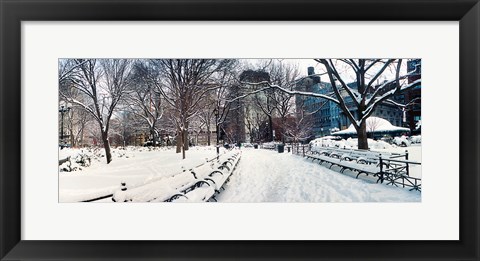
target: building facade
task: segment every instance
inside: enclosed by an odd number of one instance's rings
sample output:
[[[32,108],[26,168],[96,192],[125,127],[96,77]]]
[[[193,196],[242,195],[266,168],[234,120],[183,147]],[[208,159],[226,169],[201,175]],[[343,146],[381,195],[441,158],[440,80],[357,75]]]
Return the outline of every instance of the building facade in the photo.
[[[333,132],[346,129],[351,123],[339,105],[333,102],[322,98],[308,97],[297,96],[295,101],[297,110],[304,110],[312,114],[313,128],[312,138],[316,138],[329,135]],[[308,70],[309,77],[298,83],[296,87],[297,90],[322,94],[334,97],[333,89],[331,84],[327,82],[322,82],[320,77],[315,74],[313,67],[309,67]],[[396,106],[387,104],[380,104],[371,115],[385,119],[395,126],[403,126],[402,122],[403,114],[402,109]],[[358,117],[358,111],[352,99],[348,94],[344,96],[346,106],[354,117]],[[392,98],[397,102],[404,103],[406,99],[406,95],[402,94]],[[353,82],[348,84],[349,88],[355,89],[357,85]]]

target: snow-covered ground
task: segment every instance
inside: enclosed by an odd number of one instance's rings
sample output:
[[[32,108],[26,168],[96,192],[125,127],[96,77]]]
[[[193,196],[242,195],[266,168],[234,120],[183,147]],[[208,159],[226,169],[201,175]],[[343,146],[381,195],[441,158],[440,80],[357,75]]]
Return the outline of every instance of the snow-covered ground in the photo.
[[[267,150],[244,149],[241,159],[236,171],[225,188],[217,198],[219,202],[417,202],[421,201],[421,192],[411,190],[389,186],[351,177],[337,172],[299,156]]]
[[[121,182],[125,182],[129,186],[136,186],[157,178],[172,175],[199,165],[216,156],[216,152],[215,147],[191,147],[187,152],[187,156],[185,160],[181,160],[181,155],[175,153],[175,148],[153,150],[151,151],[147,148],[139,147],[135,148],[131,147],[126,150],[113,149],[112,153],[113,157],[113,161],[107,165],[104,157],[95,157],[92,161],[91,166],[82,168],[80,171],[68,172],[59,172],[59,202],[73,202],[91,199],[112,193],[120,188]],[[75,155],[80,151],[77,149],[64,149],[60,151],[60,159],[70,155]]]
[[[369,180],[357,179],[347,174],[341,174],[317,163],[289,153],[279,153],[275,151],[249,148],[242,148],[242,156],[236,170],[222,192],[217,197],[218,202],[419,202],[421,198],[421,192],[374,183]],[[105,158],[100,156],[101,152],[87,152],[93,155],[92,165],[73,172],[59,172],[59,202],[77,202],[111,194],[120,189],[122,181],[129,187],[134,187],[193,168],[216,156],[215,147],[192,147],[187,153],[187,158],[183,161],[174,149],[159,149],[151,151],[146,148],[137,148],[123,150],[113,149],[113,160],[110,164],[106,164]],[[386,149],[377,149],[392,152],[403,152],[409,150],[410,160],[421,162],[421,145],[404,148],[400,147],[390,147]],[[60,150],[60,158],[78,154],[79,150],[69,149]],[[421,178],[421,166],[411,175]],[[103,202],[113,202],[109,199]]]

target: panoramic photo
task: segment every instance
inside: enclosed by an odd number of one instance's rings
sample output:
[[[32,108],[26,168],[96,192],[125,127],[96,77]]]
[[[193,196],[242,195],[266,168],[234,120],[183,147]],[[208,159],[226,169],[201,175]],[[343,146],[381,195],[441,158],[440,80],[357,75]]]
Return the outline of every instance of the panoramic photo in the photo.
[[[85,59],[61,58],[58,63],[59,96],[58,101],[58,162],[59,202],[123,203],[128,202],[160,202],[275,203],[421,202],[422,179],[421,166],[421,59],[408,58],[354,59],[343,58],[279,59]]]

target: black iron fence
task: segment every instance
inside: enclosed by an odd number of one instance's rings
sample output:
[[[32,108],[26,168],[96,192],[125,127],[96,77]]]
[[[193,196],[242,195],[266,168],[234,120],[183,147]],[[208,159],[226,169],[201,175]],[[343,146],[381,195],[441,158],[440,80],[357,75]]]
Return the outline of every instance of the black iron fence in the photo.
[[[421,178],[411,176],[411,171],[410,167],[416,165],[421,165],[421,163],[409,160],[409,154],[407,150],[403,153],[393,153],[379,152],[367,150],[360,150],[332,147],[324,147],[312,149],[309,144],[291,144],[292,153],[303,157],[307,157],[311,159],[316,160],[321,164],[330,164],[329,168],[336,166],[340,168],[339,172],[343,173],[346,169],[357,173],[356,178],[358,178],[361,174],[372,175],[377,179],[377,183],[382,183],[395,186],[409,187],[413,190],[421,191]],[[365,164],[375,166],[372,171],[371,167],[366,170]]]

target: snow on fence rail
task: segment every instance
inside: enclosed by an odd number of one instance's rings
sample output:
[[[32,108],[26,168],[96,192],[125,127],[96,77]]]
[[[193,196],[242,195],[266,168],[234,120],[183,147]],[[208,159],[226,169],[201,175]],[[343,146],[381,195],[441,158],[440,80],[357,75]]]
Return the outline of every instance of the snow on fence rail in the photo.
[[[207,163],[203,164],[169,177],[160,178],[159,180],[150,181],[146,184],[132,188],[128,188],[124,186],[118,191],[113,194],[112,200],[117,202],[192,202],[207,201],[214,197],[214,194],[219,192],[232,173],[240,157],[240,151],[233,150],[228,153],[220,155]]]

